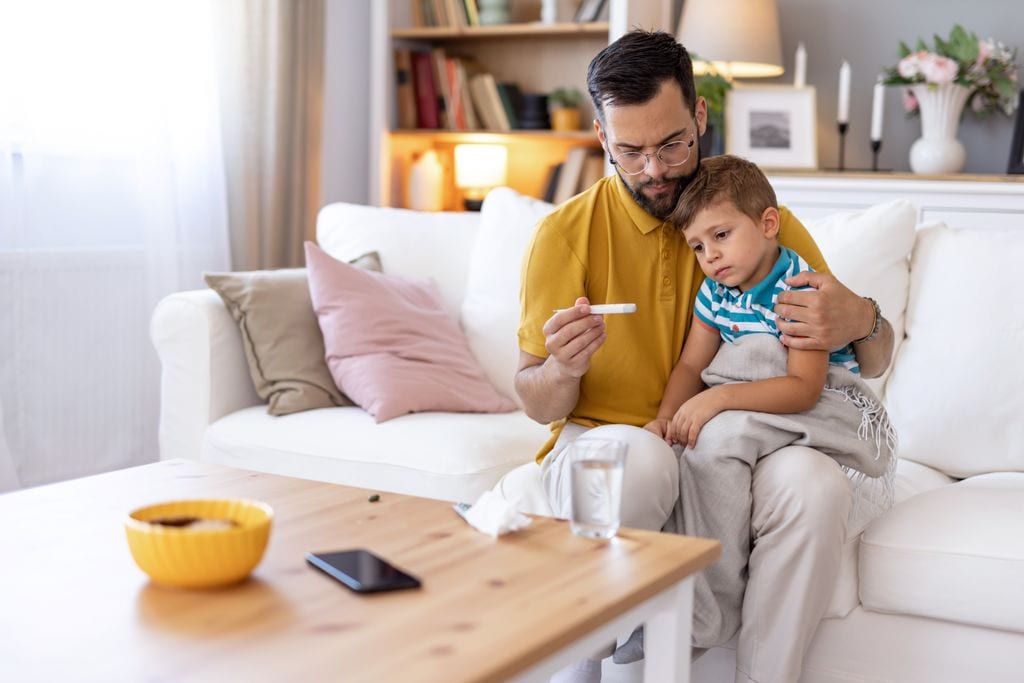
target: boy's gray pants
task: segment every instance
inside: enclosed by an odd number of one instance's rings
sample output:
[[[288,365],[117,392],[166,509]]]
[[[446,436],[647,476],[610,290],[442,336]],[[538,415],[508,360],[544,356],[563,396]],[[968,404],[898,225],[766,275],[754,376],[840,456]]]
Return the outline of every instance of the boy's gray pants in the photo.
[[[581,435],[622,440],[629,444],[624,480],[621,517],[623,526],[680,532],[722,541],[722,558],[695,578],[693,636],[696,647],[712,647],[728,641],[739,627],[736,681],[795,681],[801,676],[803,658],[831,597],[836,582],[852,499],[851,483],[835,460],[811,448],[790,445],[775,451],[759,430],[759,448],[702,448],[698,458],[689,450],[685,459],[651,432],[632,426],[608,425],[590,429],[568,422],[552,452],[542,461],[542,477],[550,504],[558,517],[570,517],[570,471],[564,448]],[[752,414],[728,410],[706,425],[698,440],[734,442],[746,430],[727,416]],[[780,435],[780,443],[792,443],[792,437]]]

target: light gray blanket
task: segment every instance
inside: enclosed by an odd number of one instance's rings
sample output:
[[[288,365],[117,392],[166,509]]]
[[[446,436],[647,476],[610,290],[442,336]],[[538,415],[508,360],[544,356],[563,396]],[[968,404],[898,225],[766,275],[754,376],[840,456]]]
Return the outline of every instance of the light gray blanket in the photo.
[[[799,414],[774,414],[745,411],[724,411],[703,426],[694,449],[675,447],[680,456],[680,497],[663,531],[718,539],[722,544],[722,558],[695,577],[693,636],[696,647],[712,647],[728,641],[739,628],[751,544],[752,470],[757,460],[787,445],[806,445],[834,458],[850,476],[855,490],[854,516],[875,516],[892,505],[896,442],[896,434],[881,403],[860,377],[841,367],[830,365],[825,388],[815,408]],[[701,377],[708,386],[765,379],[786,374],[788,352],[772,334],[754,334],[741,337],[734,343],[725,343]]]

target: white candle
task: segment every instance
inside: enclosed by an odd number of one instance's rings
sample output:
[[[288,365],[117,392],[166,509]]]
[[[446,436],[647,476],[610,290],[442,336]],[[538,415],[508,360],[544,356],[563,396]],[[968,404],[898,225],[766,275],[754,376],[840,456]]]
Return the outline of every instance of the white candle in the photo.
[[[879,82],[875,84],[873,92],[872,111],[870,138],[873,141],[880,141],[882,138],[885,85]]]
[[[844,60],[841,66],[840,73],[838,99],[838,112],[837,119],[839,123],[847,123],[849,119],[849,106],[850,90],[851,72],[849,62]]]
[[[799,88],[805,87],[806,83],[806,64],[807,54],[804,44],[800,42],[797,49],[795,58],[794,79],[794,87]]]

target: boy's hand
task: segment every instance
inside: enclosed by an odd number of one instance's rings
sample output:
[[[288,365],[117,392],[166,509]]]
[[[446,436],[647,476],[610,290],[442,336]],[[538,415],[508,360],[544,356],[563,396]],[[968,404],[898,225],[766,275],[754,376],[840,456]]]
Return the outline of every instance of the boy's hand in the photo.
[[[671,445],[675,442],[669,438],[670,420],[663,418],[658,418],[644,425],[644,429],[653,433],[670,445]]]
[[[671,438],[691,448],[695,447],[699,432],[705,424],[724,409],[721,399],[721,394],[714,387],[701,392],[684,403],[673,416],[669,432]]]

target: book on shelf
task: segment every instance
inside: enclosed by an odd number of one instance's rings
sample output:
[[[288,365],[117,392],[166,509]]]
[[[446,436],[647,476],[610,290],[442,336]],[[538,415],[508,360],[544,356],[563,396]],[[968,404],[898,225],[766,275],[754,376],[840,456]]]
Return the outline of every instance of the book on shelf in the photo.
[[[419,27],[436,27],[459,28],[470,26],[480,26],[479,13],[476,0],[410,0],[412,13],[413,25]]]
[[[518,113],[521,107],[522,96],[518,86],[513,83],[503,82],[498,82],[496,85],[500,99],[511,129],[516,129],[520,128]]]
[[[460,58],[454,58],[454,84],[453,88],[456,92],[457,107],[461,110],[468,130],[479,130],[484,127],[479,118],[469,87],[469,81],[468,72],[474,68],[472,64],[468,64],[467,60]]]
[[[431,50],[435,87],[438,93],[439,122],[440,128],[455,129],[454,120],[454,113],[452,105],[452,96],[447,77],[446,54],[443,48],[436,47]]]
[[[564,163],[559,163],[554,165],[550,168],[543,197],[543,200],[550,203],[554,203],[554,198],[557,190],[560,174]]]
[[[604,156],[602,151],[598,150],[591,150],[584,162],[578,187],[576,192],[581,192],[589,188],[598,181],[605,175]]]
[[[413,67],[413,77],[417,116],[417,128],[436,129],[441,127],[439,113],[438,94],[434,84],[434,71],[432,55],[427,52],[418,51],[410,53]]]
[[[589,188],[604,176],[604,160],[603,153],[590,147],[578,146],[570,149],[564,161],[558,165],[558,170],[549,175],[548,184],[545,193],[545,200],[557,204],[564,202],[579,193]]]
[[[564,202],[578,193],[584,165],[590,151],[588,147],[578,146],[570,149],[560,171],[556,190],[552,201],[556,204]]]
[[[499,94],[496,82],[492,74],[484,72],[475,75],[470,78],[470,88],[474,104],[481,116],[487,129],[498,131],[511,131],[511,124],[506,113]]]
[[[396,49],[394,53],[396,88],[396,102],[398,114],[398,124],[400,128],[408,129],[417,127],[418,123],[416,95],[414,84],[411,50],[405,49]]]

